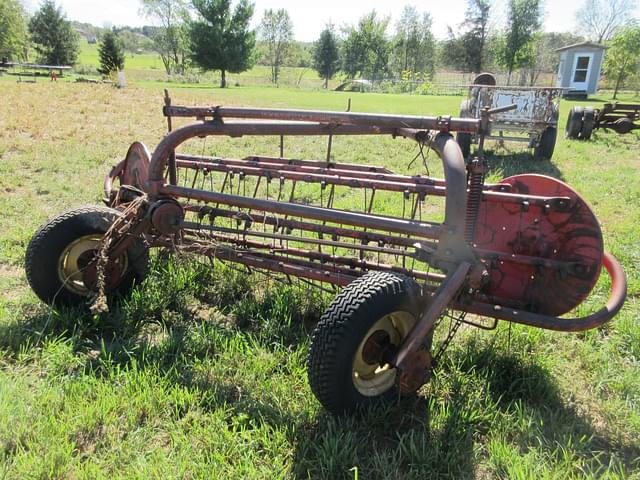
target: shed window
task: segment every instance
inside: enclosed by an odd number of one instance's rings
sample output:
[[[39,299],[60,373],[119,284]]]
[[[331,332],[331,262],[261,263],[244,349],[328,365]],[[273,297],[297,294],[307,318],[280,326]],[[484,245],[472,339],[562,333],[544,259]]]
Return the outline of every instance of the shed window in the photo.
[[[590,57],[588,56],[579,56],[577,59],[575,72],[574,73],[574,77],[573,82],[585,82],[587,77],[588,67],[589,69]]]

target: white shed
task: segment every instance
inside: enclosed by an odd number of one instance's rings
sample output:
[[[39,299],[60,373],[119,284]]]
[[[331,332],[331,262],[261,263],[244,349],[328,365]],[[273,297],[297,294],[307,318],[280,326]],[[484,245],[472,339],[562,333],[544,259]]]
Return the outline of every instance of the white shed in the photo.
[[[588,42],[584,42],[566,46],[555,50],[560,53],[560,60],[557,78],[556,86],[569,89],[570,92],[589,94],[596,94],[604,56],[605,46],[596,43]]]

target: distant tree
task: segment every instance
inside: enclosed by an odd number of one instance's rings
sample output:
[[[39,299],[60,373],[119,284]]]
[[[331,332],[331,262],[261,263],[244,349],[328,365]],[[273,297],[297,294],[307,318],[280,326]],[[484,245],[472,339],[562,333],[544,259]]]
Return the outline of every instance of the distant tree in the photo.
[[[337,37],[333,26],[330,22],[321,33],[319,39],[315,45],[313,67],[324,80],[324,88],[328,88],[328,82],[339,69],[340,62]]]
[[[285,66],[296,67],[302,67],[309,68],[313,66],[313,58],[315,46],[315,43],[293,41],[291,45],[290,51],[284,64]]]
[[[221,88],[226,88],[226,72],[239,73],[250,69],[254,64],[255,32],[249,29],[249,25],[254,9],[253,5],[246,0],[240,0],[232,13],[231,9],[230,0],[192,0],[199,18],[190,24],[190,35],[192,46],[192,57],[195,63],[205,70],[221,70]]]
[[[593,41],[600,43],[611,39],[617,29],[629,23],[634,10],[638,5],[637,0],[585,0],[583,6],[576,11],[576,22],[577,32]]]
[[[531,57],[528,65],[521,69],[521,84],[535,85],[538,80],[541,73],[553,73],[557,72],[560,60],[559,56],[555,50],[558,48],[583,41],[583,37],[578,36],[568,33],[536,32],[532,39]]]
[[[21,4],[18,0],[0,0],[0,58],[6,57],[10,59],[25,57],[25,50],[28,43],[25,14]]]
[[[489,16],[491,8],[491,4],[489,0],[468,0],[468,6],[466,12],[466,19],[463,25],[469,29],[464,36],[463,41],[468,59],[467,63],[471,68],[471,70],[478,73],[483,71],[486,54],[486,46],[489,33]]]
[[[286,60],[293,42],[293,25],[288,13],[285,9],[274,10],[266,9],[258,29],[260,40],[264,42],[266,46],[267,63],[271,66],[271,79],[272,83],[277,84],[280,70]]]
[[[98,49],[100,66],[99,70],[97,71],[103,75],[109,76],[116,72],[124,68],[125,58],[122,42],[116,34],[112,32],[107,32],[102,38]]]
[[[129,27],[124,27],[122,28],[114,28],[112,32],[116,33],[122,44],[125,51],[133,54],[142,51],[154,50],[154,45],[152,41],[141,33],[138,33],[137,29]]]
[[[507,30],[502,40],[498,53],[498,62],[508,70],[508,85],[510,82],[512,73],[515,69],[525,67],[531,64],[534,55],[533,44],[534,33],[539,29],[541,24],[540,19],[541,13],[539,0],[509,0],[508,23]]]
[[[432,22],[430,14],[426,12],[421,16],[414,6],[406,5],[396,26],[396,34],[392,41],[393,59],[392,66],[397,76],[401,77],[408,72],[411,78],[420,73],[432,77],[435,72],[435,41],[431,30]]]
[[[142,4],[141,10],[144,15],[160,22],[161,26],[153,30],[151,37],[154,45],[154,49],[160,56],[167,74],[178,73],[184,73],[189,55],[189,41],[187,25],[188,13],[185,0],[141,0]]]
[[[444,64],[460,70],[479,73],[486,69],[488,50],[487,46],[489,38],[489,16],[491,8],[490,0],[468,0],[465,20],[459,27],[461,34],[455,35],[450,27],[449,29],[448,38],[445,42],[442,52]]]
[[[466,50],[464,40],[462,35],[457,35],[449,25],[447,29],[448,31],[447,38],[441,42],[439,53],[440,53],[439,60],[442,65],[453,69],[467,72],[472,70],[472,68],[469,64],[469,59]]]
[[[389,56],[390,46],[386,34],[389,18],[378,19],[375,10],[360,19],[357,27],[349,27],[345,30],[347,35],[342,46],[342,69],[350,79],[360,75],[367,79],[374,80],[384,78],[389,69]]]
[[[633,26],[620,29],[618,34],[608,43],[609,48],[605,56],[604,69],[605,75],[615,80],[614,94],[613,97],[615,99],[620,88],[625,80],[629,77],[636,75],[640,72],[640,26]]]
[[[73,65],[76,61],[79,49],[79,36],[65,17],[61,10],[53,0],[45,0],[29,22],[29,29],[34,46],[39,55],[39,60],[49,65]]]

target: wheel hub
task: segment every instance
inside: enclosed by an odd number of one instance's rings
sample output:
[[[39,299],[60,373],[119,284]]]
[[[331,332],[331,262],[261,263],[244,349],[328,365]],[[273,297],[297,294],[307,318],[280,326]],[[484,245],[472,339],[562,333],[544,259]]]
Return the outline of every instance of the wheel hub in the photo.
[[[79,238],[67,246],[60,256],[58,267],[58,276],[65,288],[76,294],[86,296],[95,291],[97,282],[96,255],[101,243],[102,235],[91,234]],[[127,269],[127,259],[126,254],[116,260],[107,262],[104,269],[105,281],[105,291],[111,291],[119,285],[123,274]]]
[[[375,322],[363,338],[354,356],[352,364],[352,378],[354,386],[358,392],[365,396],[377,396],[387,391],[395,385],[397,371],[390,363],[393,354],[402,341],[408,334],[415,322],[415,317],[410,313],[403,311],[397,311],[382,317]]]
[[[395,349],[391,342],[391,337],[385,330],[378,330],[369,337],[364,346],[362,352],[362,359],[368,364],[372,365],[383,362],[383,359],[389,358],[389,353]]]

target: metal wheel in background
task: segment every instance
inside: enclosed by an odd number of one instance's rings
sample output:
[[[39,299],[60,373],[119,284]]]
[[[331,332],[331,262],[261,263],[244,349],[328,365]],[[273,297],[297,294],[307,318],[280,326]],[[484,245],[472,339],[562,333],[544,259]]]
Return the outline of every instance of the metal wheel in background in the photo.
[[[565,130],[565,134],[566,138],[574,139],[578,139],[580,133],[582,129],[582,125],[584,109],[583,107],[572,107],[569,113]]]
[[[495,86],[497,83],[495,76],[493,74],[486,72],[485,72],[478,74],[474,79],[473,84],[476,85]]]
[[[557,129],[554,127],[547,127],[543,132],[540,139],[537,147],[535,148],[534,157],[539,160],[551,160],[554,152],[556,142],[557,134]]]
[[[471,151],[472,137],[470,133],[459,132],[456,136],[456,140],[459,146],[465,159],[471,156]]]
[[[473,142],[473,138],[471,134],[463,132],[458,132],[456,135],[456,140],[461,149],[464,159],[470,157],[471,151],[471,146]],[[473,115],[471,111],[471,100],[466,100],[461,102],[460,111],[460,118],[473,118]]]

